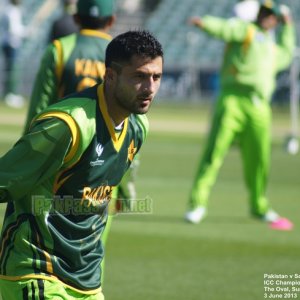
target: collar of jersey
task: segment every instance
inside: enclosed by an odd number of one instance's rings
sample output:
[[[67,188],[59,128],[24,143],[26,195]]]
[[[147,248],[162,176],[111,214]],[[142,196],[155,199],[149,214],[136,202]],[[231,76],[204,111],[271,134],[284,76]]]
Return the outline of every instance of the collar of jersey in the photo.
[[[97,37],[105,39],[110,41],[112,38],[112,36],[102,31],[89,29],[82,29],[81,31],[80,29],[80,34],[85,35]]]
[[[122,146],[127,132],[128,122],[128,118],[124,119],[124,124],[122,132],[120,134],[116,134],[114,127],[114,125],[108,113],[106,102],[105,100],[103,88],[105,86],[102,84],[98,86],[98,92],[97,90],[99,105],[100,109],[104,119],[106,125],[110,134],[114,147],[118,153]]]

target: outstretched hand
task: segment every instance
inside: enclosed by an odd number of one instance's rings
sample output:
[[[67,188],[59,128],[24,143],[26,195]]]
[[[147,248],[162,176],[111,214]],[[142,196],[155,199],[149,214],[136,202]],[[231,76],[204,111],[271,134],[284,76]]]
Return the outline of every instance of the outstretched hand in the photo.
[[[194,17],[189,18],[188,23],[190,25],[202,28],[203,26],[202,20],[201,18],[197,16],[192,16]]]
[[[280,5],[280,7],[281,19],[284,24],[290,23],[292,22],[292,18],[290,8],[288,6],[284,5]]]

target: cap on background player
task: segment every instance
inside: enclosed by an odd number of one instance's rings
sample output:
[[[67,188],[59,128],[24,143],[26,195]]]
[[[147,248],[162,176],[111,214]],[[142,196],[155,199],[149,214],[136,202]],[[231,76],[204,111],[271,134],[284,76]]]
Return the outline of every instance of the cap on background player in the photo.
[[[78,0],[77,5],[77,14],[81,16],[93,17],[95,18],[106,17],[114,15],[114,10],[115,12],[114,5],[114,1],[93,0]]]

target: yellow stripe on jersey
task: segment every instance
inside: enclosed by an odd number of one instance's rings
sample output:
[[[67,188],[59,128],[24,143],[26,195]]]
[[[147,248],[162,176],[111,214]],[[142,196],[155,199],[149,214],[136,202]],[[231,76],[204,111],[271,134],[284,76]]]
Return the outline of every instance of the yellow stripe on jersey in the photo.
[[[11,237],[11,232],[15,230],[15,229],[19,227],[19,226],[22,221],[21,219],[18,219],[16,223],[11,226],[10,227],[7,231],[6,235],[2,238],[2,242],[0,252],[0,256],[2,256],[4,250],[6,250],[4,246],[9,238]]]
[[[50,254],[44,250],[42,250],[43,253],[45,257],[46,263],[46,271],[50,274],[54,273],[53,272],[53,265],[52,263]],[[37,234],[38,242],[38,243],[41,249],[42,249],[41,244],[39,240],[39,236]],[[37,250],[37,247],[36,246],[32,244],[31,247],[35,248],[33,249],[36,250]]]
[[[252,26],[249,26],[247,32],[246,37],[243,43],[243,50],[245,53],[248,49],[250,45],[250,44],[253,40],[255,33],[256,29]]]
[[[58,86],[60,82],[62,77],[63,69],[63,50],[61,42],[58,40],[54,40],[53,43],[56,49],[57,53],[56,71],[56,73],[58,84]]]
[[[65,158],[64,163],[69,163],[73,158],[77,152],[80,140],[80,135],[78,126],[74,119],[69,114],[57,111],[58,112],[51,112],[45,113],[39,116],[36,120],[41,120],[53,117],[63,120],[67,124],[70,129],[72,137],[72,146],[69,152]]]
[[[7,231],[6,235],[3,237],[2,242],[0,254],[1,257],[4,249],[5,251],[5,247],[4,246],[7,240],[11,237],[11,233],[17,228],[19,227],[23,220],[22,219],[18,219],[16,223],[11,226]],[[53,266],[51,260],[50,254],[44,250],[42,250],[43,254],[45,255],[46,263],[46,269],[51,275],[53,272]],[[37,241],[40,247],[40,244],[41,246],[40,238],[38,234],[36,234]],[[35,248],[36,248],[33,244],[32,246]],[[39,248],[43,249],[42,248],[42,247]],[[1,279],[1,275],[0,277]]]
[[[79,129],[77,124],[75,121],[69,114],[61,112],[49,112],[44,114],[43,114],[36,119],[38,120],[42,120],[51,117],[59,118],[60,119],[67,123],[67,124],[70,129],[72,137],[72,144],[71,148],[69,152],[66,156],[63,163],[67,164],[71,162],[71,161],[75,156],[79,147],[80,137]],[[71,174],[67,177],[59,181],[60,178],[63,173],[78,161],[80,157],[79,158],[78,156],[77,161],[74,162],[64,170],[57,175],[55,180],[54,187],[54,192],[56,192],[62,185],[72,174]]]
[[[46,269],[48,273],[52,274],[53,272],[53,267],[50,254],[44,250],[42,250],[43,253],[45,257],[46,261]],[[37,242],[41,249],[42,249],[39,235],[37,234],[36,233],[37,241]],[[33,245],[31,245],[35,247],[33,248],[37,248]]]

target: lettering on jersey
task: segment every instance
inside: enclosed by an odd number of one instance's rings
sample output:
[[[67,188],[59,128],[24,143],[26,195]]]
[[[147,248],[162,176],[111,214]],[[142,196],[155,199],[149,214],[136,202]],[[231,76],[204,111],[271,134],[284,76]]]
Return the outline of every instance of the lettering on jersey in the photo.
[[[104,76],[105,72],[105,64],[102,62],[94,60],[88,59],[76,59],[75,62],[75,75],[78,77],[83,77],[77,85],[76,89],[78,92],[83,90],[83,89],[91,87],[98,83],[100,79],[102,80]]]
[[[99,159],[99,158],[102,154],[104,150],[104,147],[99,143],[98,143],[95,150],[97,154],[97,159],[95,161],[91,161],[90,164],[93,168],[95,166],[99,166],[103,165],[104,161],[104,160]]]
[[[103,78],[105,73],[105,64],[102,62],[97,61],[89,59],[76,59],[75,62],[75,72],[76,76],[90,77],[95,78]]]
[[[137,150],[137,149],[134,145],[134,140],[132,140],[129,147],[128,148],[128,159],[131,163],[132,162],[135,154],[136,154]]]
[[[85,89],[93,86],[97,84],[97,81],[95,79],[86,77],[87,78],[83,78],[77,85],[76,91],[79,92]]]
[[[87,205],[88,207],[92,205],[93,206],[100,206],[108,204],[111,199],[114,186],[103,185],[95,188],[89,187],[84,187],[82,194],[81,204],[84,205],[84,202],[88,201]]]

